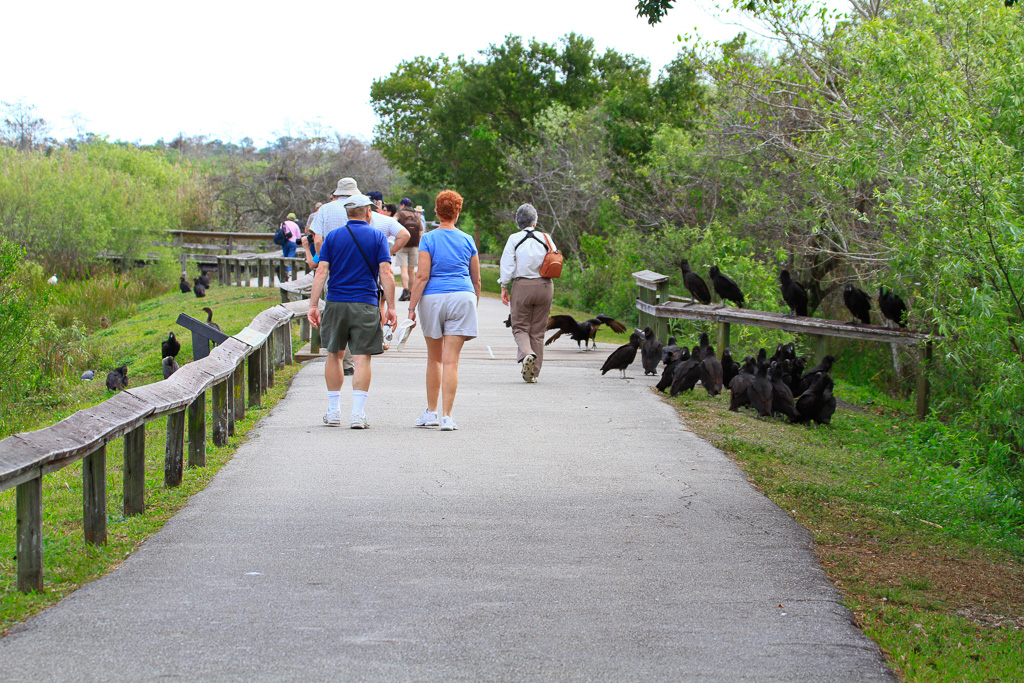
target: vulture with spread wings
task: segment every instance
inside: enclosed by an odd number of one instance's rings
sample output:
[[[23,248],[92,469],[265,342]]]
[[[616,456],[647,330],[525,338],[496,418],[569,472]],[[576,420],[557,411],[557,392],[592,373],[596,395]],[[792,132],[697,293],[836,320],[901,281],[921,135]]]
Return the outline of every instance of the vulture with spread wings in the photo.
[[[547,330],[556,330],[558,331],[546,340],[545,345],[549,345],[562,335],[566,334],[576,341],[578,349],[581,341],[584,345],[583,350],[596,349],[595,337],[600,325],[606,325],[617,333],[625,333],[627,329],[624,324],[606,315],[600,314],[593,318],[579,323],[569,315],[558,315],[549,317]]]

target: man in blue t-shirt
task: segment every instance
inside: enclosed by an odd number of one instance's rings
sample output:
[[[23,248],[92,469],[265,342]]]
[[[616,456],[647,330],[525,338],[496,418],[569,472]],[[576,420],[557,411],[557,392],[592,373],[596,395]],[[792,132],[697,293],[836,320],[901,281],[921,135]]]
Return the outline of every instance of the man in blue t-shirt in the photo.
[[[345,227],[332,230],[322,242],[310,299],[309,322],[321,330],[321,339],[328,352],[325,374],[329,407],[324,417],[324,424],[340,426],[340,394],[344,377],[342,363],[347,345],[354,362],[353,389],[353,404],[350,425],[354,429],[364,429],[370,427],[365,408],[370,381],[370,357],[383,352],[382,323],[396,327],[395,286],[389,246],[383,233],[369,226],[371,200],[364,195],[358,194],[339,200],[347,211],[348,221]],[[386,312],[380,308],[378,293],[378,278],[387,304]],[[327,292],[325,308],[322,317],[319,310],[320,295],[326,285]]]

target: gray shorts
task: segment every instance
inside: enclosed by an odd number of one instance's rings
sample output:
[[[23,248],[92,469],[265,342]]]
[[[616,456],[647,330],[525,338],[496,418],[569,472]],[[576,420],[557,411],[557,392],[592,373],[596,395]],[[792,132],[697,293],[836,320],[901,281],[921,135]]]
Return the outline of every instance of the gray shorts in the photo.
[[[379,307],[370,304],[347,302],[337,302],[327,301],[322,315],[321,328],[321,340],[324,347],[331,353],[339,353],[348,346],[351,355],[375,355],[383,353],[383,336]]]
[[[417,319],[425,337],[437,339],[446,336],[463,336],[475,339],[478,333],[477,301],[475,292],[460,292],[426,295],[421,297],[417,307]]]

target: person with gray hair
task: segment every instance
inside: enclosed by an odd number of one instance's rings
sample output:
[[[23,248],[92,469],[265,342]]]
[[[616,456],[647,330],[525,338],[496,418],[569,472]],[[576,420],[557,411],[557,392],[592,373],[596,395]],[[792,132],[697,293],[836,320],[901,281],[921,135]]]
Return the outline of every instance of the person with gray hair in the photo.
[[[523,204],[517,209],[515,218],[519,231],[508,237],[500,262],[500,279],[502,303],[510,306],[511,327],[518,349],[516,361],[522,363],[521,377],[528,383],[535,383],[540,373],[543,360],[544,338],[553,298],[553,283],[551,279],[542,277],[539,271],[546,254],[557,249],[549,236],[537,230],[538,212],[532,204]]]

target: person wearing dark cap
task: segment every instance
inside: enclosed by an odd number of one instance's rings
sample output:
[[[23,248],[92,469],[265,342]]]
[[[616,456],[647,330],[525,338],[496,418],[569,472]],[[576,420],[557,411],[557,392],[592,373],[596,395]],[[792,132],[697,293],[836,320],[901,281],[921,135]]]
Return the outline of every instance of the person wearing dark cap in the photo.
[[[371,191],[366,194],[371,200],[372,203],[379,209],[383,209],[383,196],[382,192],[378,191]]]

